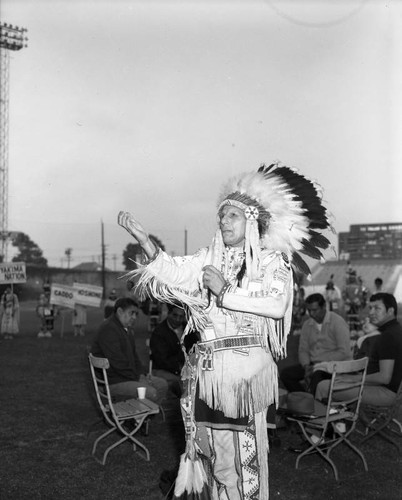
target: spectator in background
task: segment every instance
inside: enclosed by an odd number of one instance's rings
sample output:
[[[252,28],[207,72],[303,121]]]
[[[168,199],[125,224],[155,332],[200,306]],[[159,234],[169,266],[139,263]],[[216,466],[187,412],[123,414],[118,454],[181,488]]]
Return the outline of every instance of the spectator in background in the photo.
[[[379,293],[383,291],[383,281],[381,278],[377,277],[374,281],[374,290],[373,292],[374,294]]]
[[[153,367],[152,374],[163,378],[168,382],[169,388],[174,394],[180,397],[182,393],[181,372],[184,364],[185,358],[181,342],[181,340],[186,322],[184,309],[179,305],[167,304],[168,314],[166,319],[157,325],[151,335],[150,345]],[[188,350],[197,339],[191,332],[183,339],[185,349]]]
[[[46,297],[46,298],[50,299],[51,289],[51,284],[49,278],[46,278],[43,284],[43,291]]]
[[[340,307],[341,297],[337,289],[335,288],[333,280],[334,275],[331,275],[330,279],[327,284],[326,286],[325,293],[325,297],[327,305],[329,311],[333,311],[339,313],[340,313]]]
[[[359,293],[361,304],[360,308],[360,312],[366,308],[367,304],[368,294],[368,290],[364,283],[363,279],[359,275],[358,279]]]
[[[299,286],[295,284],[294,287],[293,299],[292,314],[292,329],[293,335],[299,335],[301,330],[302,325],[306,314],[305,297],[305,292],[304,288]]]
[[[159,405],[166,396],[168,387],[166,381],[158,377],[146,376],[141,362],[137,353],[133,331],[131,327],[138,313],[138,305],[132,298],[124,297],[118,299],[115,304],[113,314],[103,321],[99,328],[94,342],[92,346],[91,351],[94,356],[108,358],[110,365],[108,372],[111,394],[115,396],[130,398],[137,397],[137,387],[146,387],[146,397]]]
[[[362,304],[363,303],[362,290],[358,282],[356,271],[350,267],[349,267],[346,274],[346,283],[344,287],[342,295],[345,307],[345,313],[350,330],[355,333],[360,330],[361,325],[360,323]]]
[[[54,327],[54,321],[57,314],[57,310],[55,306],[50,303],[50,292],[48,293],[45,292],[40,295],[37,307],[36,308],[36,312],[40,320],[40,330],[37,336],[39,338],[51,338],[53,333]]]
[[[325,361],[338,361],[352,359],[352,354],[350,344],[350,332],[345,320],[338,314],[327,310],[325,298],[320,294],[316,293],[306,297],[306,305],[310,318],[304,322],[301,331],[298,355],[299,359],[299,364],[286,367],[282,370],[280,377],[286,389],[290,392],[308,390],[314,394],[318,383],[322,380],[331,377],[326,370],[317,369],[317,364]],[[303,380],[306,385],[301,385]]]
[[[1,326],[0,330],[2,335],[4,339],[10,340],[14,338],[19,332],[19,322],[20,318],[19,309],[19,303],[17,295],[13,291],[12,286],[7,286],[1,298],[0,309],[1,322],[0,326]]]
[[[114,308],[115,303],[117,299],[117,294],[115,289],[112,289],[107,299],[105,300],[104,305],[104,318],[106,319],[113,314]]]
[[[87,311],[85,306],[80,304],[75,304],[74,310],[73,312],[72,323],[74,331],[74,336],[85,336],[85,327],[87,323]]]
[[[185,313],[182,307],[171,304],[169,304],[167,318],[156,326],[151,335],[150,346],[152,361],[152,373],[157,376],[164,378],[168,383],[170,390],[179,397],[182,392],[180,375],[185,359],[180,340],[184,331],[185,321]]]

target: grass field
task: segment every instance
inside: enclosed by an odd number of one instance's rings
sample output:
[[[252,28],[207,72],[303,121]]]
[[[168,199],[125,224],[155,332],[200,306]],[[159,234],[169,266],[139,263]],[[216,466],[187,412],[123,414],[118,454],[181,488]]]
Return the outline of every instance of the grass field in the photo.
[[[105,466],[99,465],[91,456],[90,451],[94,438],[103,428],[94,401],[86,356],[87,348],[102,317],[100,310],[90,310],[86,337],[73,337],[70,322],[65,319],[63,337],[60,336],[61,319],[56,322],[56,334],[50,339],[36,339],[39,324],[34,311],[34,304],[22,304],[21,335],[16,340],[0,342],[1,425],[0,500],[41,499],[158,500],[162,498],[158,485],[160,473],[175,466],[181,446],[182,428],[177,404],[171,402],[167,407],[167,421],[158,416],[151,422],[149,435],[140,437],[150,450],[151,461],[147,462],[137,456],[128,444],[123,444],[111,452]],[[277,431],[282,445],[270,447],[270,481],[271,499],[298,500],[320,499],[395,500],[402,498],[402,460],[394,447],[377,438],[361,446],[369,466],[369,472],[365,473],[360,459],[343,447],[333,453],[339,469],[341,481],[337,483],[329,466],[317,456],[305,458],[299,470],[295,470],[296,455],[287,449],[300,439],[286,428]],[[146,318],[141,315],[137,329],[137,343],[141,356],[146,357]],[[90,427],[93,432],[86,436]]]

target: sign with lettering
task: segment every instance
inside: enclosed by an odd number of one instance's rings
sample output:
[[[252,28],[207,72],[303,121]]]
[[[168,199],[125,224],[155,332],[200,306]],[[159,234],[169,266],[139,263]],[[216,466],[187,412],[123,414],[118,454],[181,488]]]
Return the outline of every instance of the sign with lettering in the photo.
[[[75,302],[75,289],[71,286],[60,284],[52,283],[51,288],[50,303],[56,305],[73,309]]]
[[[78,304],[95,307],[99,307],[101,306],[103,287],[87,284],[78,283],[74,283],[74,287],[75,301]]]
[[[11,262],[9,263],[0,263],[0,284],[9,284],[26,283],[27,279],[26,278],[26,269],[25,262]]]

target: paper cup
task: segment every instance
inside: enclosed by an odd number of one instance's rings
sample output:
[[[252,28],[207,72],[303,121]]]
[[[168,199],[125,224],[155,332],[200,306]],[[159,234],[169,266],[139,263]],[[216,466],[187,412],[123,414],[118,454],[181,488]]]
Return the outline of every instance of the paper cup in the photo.
[[[138,387],[137,389],[138,395],[138,399],[144,399],[146,394],[146,387]]]

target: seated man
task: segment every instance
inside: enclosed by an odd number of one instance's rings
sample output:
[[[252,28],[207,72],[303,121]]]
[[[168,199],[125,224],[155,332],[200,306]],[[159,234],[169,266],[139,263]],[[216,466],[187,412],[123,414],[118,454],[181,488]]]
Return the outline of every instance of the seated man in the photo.
[[[168,304],[168,315],[166,319],[157,325],[152,333],[150,341],[150,347],[152,355],[153,368],[152,373],[167,380],[170,390],[180,398],[182,392],[180,375],[184,362],[184,354],[181,347],[180,340],[184,330],[185,314],[184,310],[178,306]]]
[[[394,296],[388,293],[378,293],[370,296],[369,307],[369,316],[371,323],[379,328],[380,334],[376,336],[370,352],[366,378],[361,401],[365,404],[377,406],[390,406],[393,402],[402,379],[402,327],[397,321],[397,303]],[[328,396],[329,381],[323,381],[317,386],[316,399],[324,399]],[[335,398],[340,401],[354,397],[356,389],[340,390],[333,394]]]
[[[352,358],[349,329],[344,319],[338,314],[331,311],[327,311],[325,298],[320,293],[314,293],[306,298],[306,305],[310,318],[304,322],[301,332],[298,354],[299,364],[287,367],[282,370],[280,377],[285,387],[290,392],[307,390],[301,383],[304,379],[308,390],[314,394],[318,383],[322,380],[332,377],[329,373],[323,370],[314,370],[314,365],[324,361],[333,361],[348,360]]]
[[[108,372],[109,383],[112,396],[120,396],[128,398],[137,397],[137,387],[146,387],[146,398],[160,404],[167,394],[167,381],[158,377],[145,376],[142,364],[137,354],[133,332],[130,327],[138,312],[138,304],[131,298],[125,297],[117,300],[114,306],[114,311],[110,317],[103,321],[99,328],[94,342],[91,351],[94,356],[108,358],[110,365]]]
[[[165,320],[158,324],[152,333],[150,341],[150,347],[152,355],[153,367],[152,373],[167,380],[170,390],[180,398],[182,392],[181,373],[185,358],[180,341],[184,330],[185,322],[185,313],[183,308],[178,305],[167,304],[168,314]],[[188,343],[194,344],[194,339],[191,333],[185,337],[185,347],[188,351]]]

